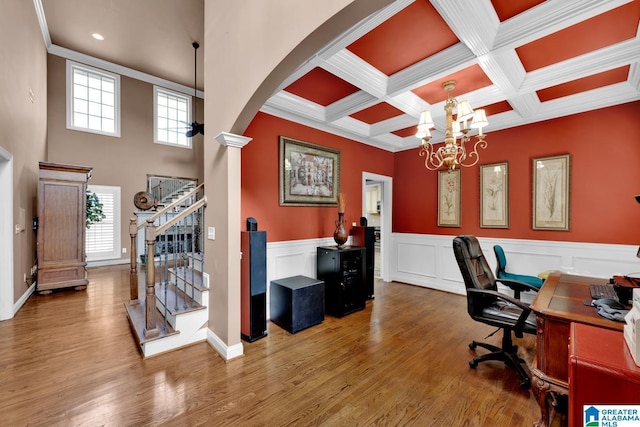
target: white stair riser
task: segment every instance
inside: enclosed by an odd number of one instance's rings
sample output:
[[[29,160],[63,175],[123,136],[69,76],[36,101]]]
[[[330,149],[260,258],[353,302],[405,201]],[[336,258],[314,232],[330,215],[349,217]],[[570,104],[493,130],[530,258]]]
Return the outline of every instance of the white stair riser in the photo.
[[[170,300],[168,303],[168,308],[166,318],[168,322],[176,331],[180,330],[181,319],[186,318],[188,319],[194,313],[204,313],[203,315],[205,319],[208,319],[208,310],[206,306],[201,309],[176,314],[178,315],[173,315],[169,312],[173,309],[175,302]],[[165,310],[164,304],[162,300],[157,297],[156,300],[156,306],[159,311],[164,314]]]
[[[142,345],[142,352],[145,357],[149,357],[199,342],[204,342],[206,339],[207,327],[206,325],[190,333],[182,332],[161,339],[149,341]]]
[[[171,283],[175,285],[180,290],[184,292],[186,291],[186,295],[193,298],[196,302],[202,305],[208,305],[208,299],[209,289],[203,290],[193,289],[193,297],[192,294],[192,286],[187,282],[185,290],[185,285],[183,280],[178,280],[178,282],[172,281]]]

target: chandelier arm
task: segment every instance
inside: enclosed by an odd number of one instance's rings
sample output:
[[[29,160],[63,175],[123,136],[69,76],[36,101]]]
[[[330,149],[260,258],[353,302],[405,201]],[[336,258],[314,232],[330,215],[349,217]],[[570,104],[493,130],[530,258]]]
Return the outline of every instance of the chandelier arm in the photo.
[[[441,155],[441,150],[434,151],[433,147],[430,143],[425,141],[421,146],[419,153],[420,156],[425,156],[425,161],[424,163],[426,168],[433,171],[437,170],[443,165],[444,161]]]
[[[476,158],[471,163],[463,164],[462,162],[466,159],[467,155],[465,154],[463,158],[461,155],[460,166],[467,167],[471,167],[477,164],[479,160],[478,148],[485,149],[487,148],[488,144],[484,139],[484,135],[476,137],[478,138],[473,147],[473,151],[469,152],[468,155],[469,159]]]

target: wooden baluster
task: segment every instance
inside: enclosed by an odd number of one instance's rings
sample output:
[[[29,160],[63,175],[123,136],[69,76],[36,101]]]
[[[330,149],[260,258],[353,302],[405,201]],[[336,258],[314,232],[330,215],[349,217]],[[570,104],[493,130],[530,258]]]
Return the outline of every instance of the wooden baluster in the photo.
[[[135,304],[139,303],[138,296],[138,284],[137,261],[137,250],[136,246],[137,232],[138,232],[136,218],[130,218],[130,234],[131,238],[130,261],[130,303]]]
[[[156,230],[152,220],[147,220],[146,229],[147,259],[146,278],[146,290],[145,305],[146,317],[145,315],[146,324],[144,334],[147,339],[159,335],[159,331],[156,327],[156,307],[155,284],[155,267],[154,246],[156,234]]]

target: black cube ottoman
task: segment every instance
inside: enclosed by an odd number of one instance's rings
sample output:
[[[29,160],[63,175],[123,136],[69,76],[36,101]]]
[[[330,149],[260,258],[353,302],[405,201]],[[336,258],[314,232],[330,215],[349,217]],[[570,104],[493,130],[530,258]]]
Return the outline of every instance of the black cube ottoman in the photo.
[[[325,307],[324,286],[323,281],[300,275],[271,281],[270,292],[270,320],[291,333],[295,333],[301,330],[320,323],[324,320]]]

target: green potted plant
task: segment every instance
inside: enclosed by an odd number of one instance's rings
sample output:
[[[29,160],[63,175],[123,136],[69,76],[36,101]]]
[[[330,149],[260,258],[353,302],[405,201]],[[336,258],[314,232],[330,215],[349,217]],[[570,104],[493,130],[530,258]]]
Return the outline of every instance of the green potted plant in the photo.
[[[103,206],[95,192],[91,192],[90,190],[86,190],[86,228],[89,229],[92,224],[102,221],[106,216],[103,211]]]

